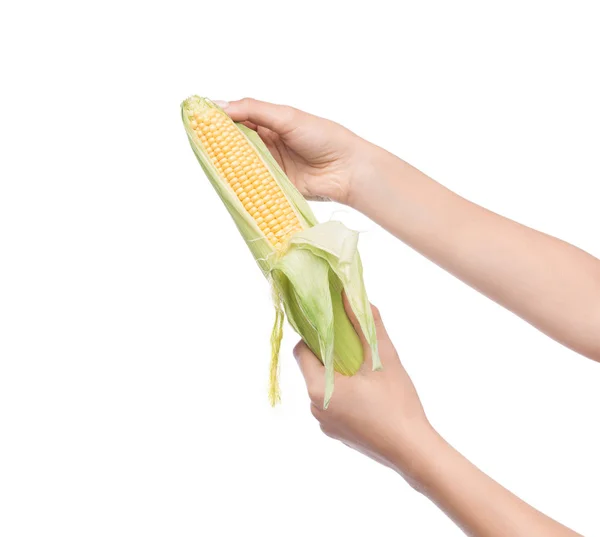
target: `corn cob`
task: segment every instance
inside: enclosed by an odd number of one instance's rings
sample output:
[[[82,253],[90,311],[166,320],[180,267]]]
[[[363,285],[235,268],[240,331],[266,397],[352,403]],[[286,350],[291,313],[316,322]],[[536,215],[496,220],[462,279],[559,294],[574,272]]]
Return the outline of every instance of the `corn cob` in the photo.
[[[363,282],[361,261],[357,249],[358,234],[337,222],[318,223],[307,202],[288,179],[255,131],[235,123],[216,105],[208,99],[193,96],[182,103],[182,118],[191,146],[210,181],[228,210],[265,276],[271,283],[276,313],[271,339],[270,400],[273,405],[280,399],[277,380],[279,348],[282,336],[284,311],[291,325],[325,365],[325,408],[333,394],[334,370],[346,375],[356,374],[364,360],[362,345],[344,309],[340,292],[344,290],[372,352],[373,369],[381,369],[373,319]]]
[[[225,180],[271,245],[278,250],[282,248],[292,234],[302,229],[298,217],[276,181],[247,140],[234,123],[214,108],[207,108],[204,113],[198,112],[190,123],[192,128],[204,147],[221,178]]]

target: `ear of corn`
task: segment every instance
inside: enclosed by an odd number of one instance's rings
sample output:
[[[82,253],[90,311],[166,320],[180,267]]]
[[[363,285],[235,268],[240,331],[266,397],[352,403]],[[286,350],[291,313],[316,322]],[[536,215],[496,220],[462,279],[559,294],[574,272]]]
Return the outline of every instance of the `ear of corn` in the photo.
[[[279,399],[277,376],[279,348],[282,336],[284,310],[291,325],[325,365],[325,408],[329,402],[334,388],[334,370],[346,375],[355,375],[364,360],[362,344],[345,312],[341,296],[344,291],[371,351],[374,370],[381,368],[373,319],[363,280],[361,263],[357,248],[358,234],[337,222],[318,223],[307,202],[289,180],[256,132],[232,121],[220,108],[209,100],[195,96],[182,102],[182,118],[192,148],[212,185],[228,210],[263,273],[271,282],[276,313],[271,339],[270,401],[274,405]]]

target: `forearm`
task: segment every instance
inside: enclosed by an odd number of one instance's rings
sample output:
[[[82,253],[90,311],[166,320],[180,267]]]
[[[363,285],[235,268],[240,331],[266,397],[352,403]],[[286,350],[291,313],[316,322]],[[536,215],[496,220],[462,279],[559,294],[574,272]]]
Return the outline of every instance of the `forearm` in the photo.
[[[389,153],[378,150],[365,176],[377,178],[357,185],[349,201],[353,207],[367,215],[407,244],[446,270],[523,318],[556,340],[593,359],[600,360],[600,261],[576,247],[500,216],[462,198]]]
[[[474,537],[572,537],[580,535],[538,511],[511,493],[478,469],[447,443],[432,429],[420,431],[411,456],[405,453],[397,458],[399,471],[404,477],[408,476],[412,485],[431,500],[441,509],[468,535]],[[407,467],[411,468],[406,472],[402,469]]]

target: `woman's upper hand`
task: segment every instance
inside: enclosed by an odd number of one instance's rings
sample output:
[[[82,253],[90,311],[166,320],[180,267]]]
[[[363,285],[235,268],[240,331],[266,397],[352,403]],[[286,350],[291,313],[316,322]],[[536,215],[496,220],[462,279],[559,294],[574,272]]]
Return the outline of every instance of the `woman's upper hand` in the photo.
[[[241,122],[256,131],[290,179],[305,197],[315,200],[328,199],[349,205],[352,193],[358,183],[366,182],[366,171],[372,164],[371,152],[377,148],[335,122],[315,116],[288,106],[273,104],[248,98],[230,102],[216,101],[230,116],[234,121]]]
[[[418,480],[416,469],[411,467],[414,461],[413,452],[432,432],[412,381],[400,361],[397,353],[387,333],[377,309],[372,308],[378,337],[378,345],[383,366],[382,371],[372,371],[369,346],[361,335],[366,361],[356,375],[349,377],[336,373],[334,393],[327,410],[323,410],[324,378],[324,367],[318,359],[302,341],[295,347],[294,353],[306,382],[313,416],[319,421],[321,429],[326,435],[336,439],[400,473],[415,487]],[[354,316],[345,300],[346,310],[358,333],[362,334]]]

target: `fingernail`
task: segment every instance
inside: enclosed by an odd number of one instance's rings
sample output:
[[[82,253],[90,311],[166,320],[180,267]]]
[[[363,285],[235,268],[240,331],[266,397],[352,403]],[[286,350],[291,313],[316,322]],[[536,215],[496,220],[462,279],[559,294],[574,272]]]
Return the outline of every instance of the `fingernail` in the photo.
[[[223,109],[227,108],[228,107],[230,103],[228,101],[218,100],[213,100],[214,104],[215,104]]]

